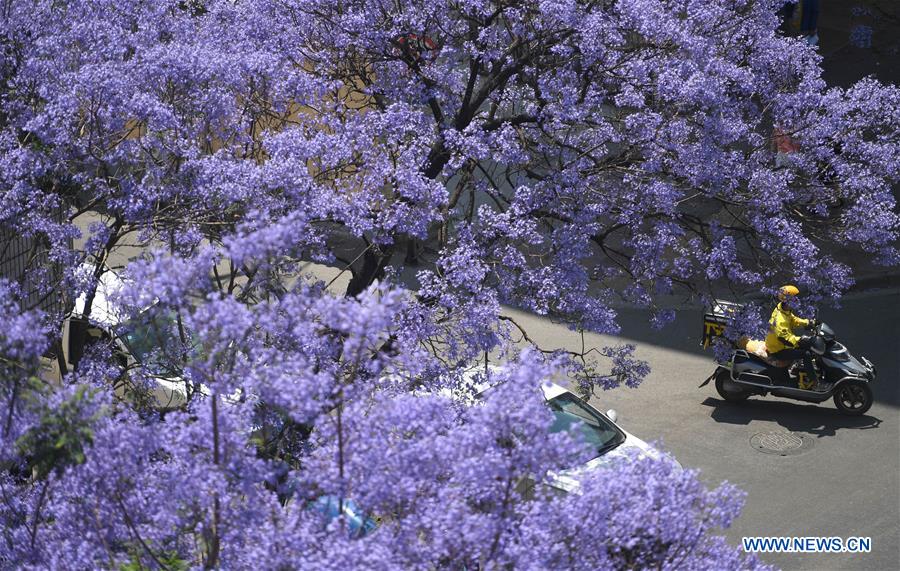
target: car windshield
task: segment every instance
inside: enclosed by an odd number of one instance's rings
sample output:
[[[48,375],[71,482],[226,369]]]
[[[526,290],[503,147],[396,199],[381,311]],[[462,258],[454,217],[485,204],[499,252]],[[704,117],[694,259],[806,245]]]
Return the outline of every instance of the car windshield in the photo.
[[[163,365],[166,361],[165,352],[175,346],[177,339],[175,316],[170,313],[151,309],[125,324],[123,339],[133,357],[150,371],[155,374],[166,374],[171,372]]]
[[[549,400],[548,405],[555,417],[554,422],[550,429],[551,433],[567,431],[574,426],[585,442],[597,451],[599,456],[620,445],[625,439],[625,434],[603,416],[586,405],[573,395],[565,393]]]

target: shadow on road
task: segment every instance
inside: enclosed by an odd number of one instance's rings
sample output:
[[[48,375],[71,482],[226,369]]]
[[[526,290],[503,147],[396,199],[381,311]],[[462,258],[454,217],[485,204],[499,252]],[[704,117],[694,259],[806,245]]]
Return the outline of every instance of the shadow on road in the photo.
[[[713,408],[711,416],[716,422],[740,425],[747,425],[752,421],[772,421],[792,432],[805,433],[819,438],[834,436],[838,430],[856,429],[861,430],[880,428],[882,420],[869,415],[855,416],[847,416],[832,408],[828,408],[826,403],[819,405],[768,400],[759,400],[751,399],[742,403],[731,403],[713,398],[707,398],[701,404]]]

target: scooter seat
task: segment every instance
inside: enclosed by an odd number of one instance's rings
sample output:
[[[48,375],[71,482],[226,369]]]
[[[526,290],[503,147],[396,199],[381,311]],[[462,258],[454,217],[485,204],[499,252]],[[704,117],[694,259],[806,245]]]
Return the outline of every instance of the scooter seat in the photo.
[[[788,368],[794,361],[775,360],[767,357],[762,357],[757,354],[748,352],[749,357],[753,360],[758,362],[769,366],[775,368]]]
[[[786,368],[790,366],[793,361],[775,360],[770,358],[765,346],[765,342],[761,340],[750,339],[745,337],[739,340],[738,344],[740,348],[744,349],[751,358],[759,362],[764,363],[772,367],[779,368]]]

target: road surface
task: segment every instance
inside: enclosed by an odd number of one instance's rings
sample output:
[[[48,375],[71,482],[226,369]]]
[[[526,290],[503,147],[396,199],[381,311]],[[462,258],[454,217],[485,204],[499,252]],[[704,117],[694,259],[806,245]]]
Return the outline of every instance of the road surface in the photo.
[[[856,418],[839,415],[832,402],[814,405],[770,397],[754,397],[742,404],[728,404],[719,398],[712,384],[697,387],[714,369],[711,351],[700,350],[701,317],[699,310],[681,312],[676,323],[660,332],[650,330],[642,311],[622,311],[623,340],[591,335],[589,341],[597,346],[625,341],[636,343],[638,356],[649,361],[654,371],[638,389],[621,388],[603,392],[591,401],[601,410],[616,409],[623,427],[647,441],[659,440],[687,468],[700,469],[703,480],[713,485],[727,479],[748,493],[743,515],[726,534],[731,544],[739,544],[742,536],[777,536],[872,537],[871,554],[762,554],[762,559],[784,569],[839,569],[900,570],[900,351],[900,290],[857,294],[846,300],[841,310],[824,310],[818,316],[829,324],[853,355],[865,355],[878,365],[879,377],[874,387],[876,402],[866,415]],[[751,436],[768,431],[788,431],[808,439],[812,446],[799,454],[784,456],[762,453],[750,445]],[[532,338],[549,347],[581,345],[575,334],[542,318],[515,312],[517,321],[526,325]]]

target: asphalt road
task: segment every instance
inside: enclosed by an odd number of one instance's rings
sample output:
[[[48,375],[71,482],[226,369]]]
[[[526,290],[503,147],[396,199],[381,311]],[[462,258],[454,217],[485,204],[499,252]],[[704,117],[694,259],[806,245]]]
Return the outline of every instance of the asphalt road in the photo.
[[[701,318],[698,310],[680,312],[676,322],[662,331],[651,331],[641,311],[622,310],[623,339],[593,336],[587,340],[596,347],[624,341],[636,343],[640,357],[650,362],[653,372],[638,389],[621,388],[603,392],[592,400],[599,410],[616,409],[622,426],[647,441],[659,441],[687,468],[696,468],[711,486],[729,480],[748,494],[743,515],[726,534],[731,543],[739,544],[742,536],[872,537],[871,554],[761,554],[762,559],[783,569],[841,569],[900,570],[900,343],[900,290],[858,294],[845,300],[842,310],[823,310],[818,316],[829,324],[853,354],[867,356],[878,366],[879,376],[875,386],[876,403],[862,418],[839,415],[831,401],[815,405],[771,397],[754,397],[742,404],[727,403],[719,398],[712,384],[697,387],[714,369],[712,353],[700,349]],[[766,431],[789,431],[812,442],[801,454],[784,456],[762,453],[750,445],[751,436]],[[581,345],[575,334],[542,318],[514,312],[535,340],[549,347]]]

